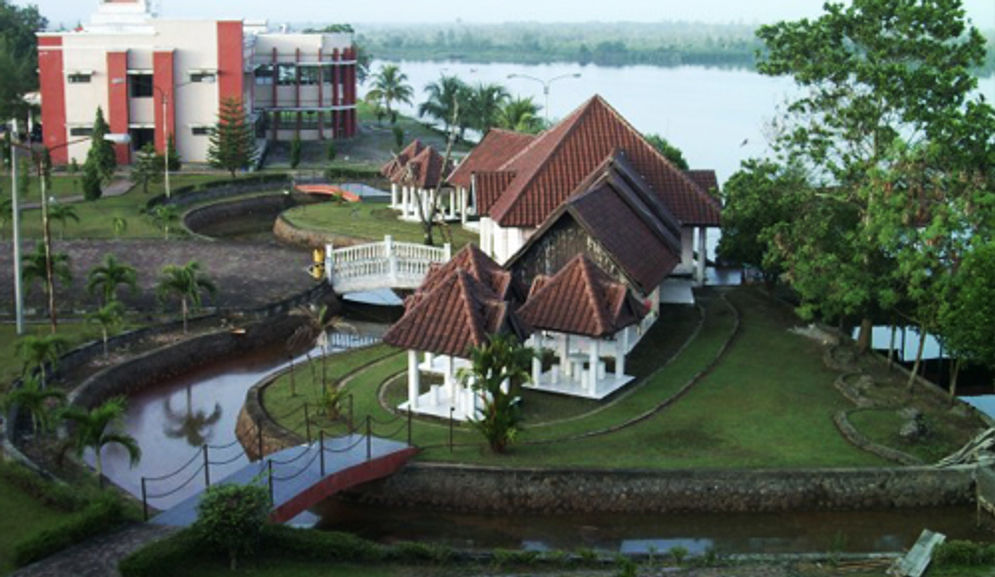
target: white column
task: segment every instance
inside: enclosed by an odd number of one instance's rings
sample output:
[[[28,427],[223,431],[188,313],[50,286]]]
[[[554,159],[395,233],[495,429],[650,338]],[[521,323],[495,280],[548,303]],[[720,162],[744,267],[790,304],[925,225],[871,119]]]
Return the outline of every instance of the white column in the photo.
[[[466,189],[460,187],[459,192],[461,216],[461,223],[466,224],[468,220],[468,207],[467,198],[468,194]]]
[[[696,276],[698,284],[703,286],[705,279],[705,272],[707,260],[707,229],[704,227],[698,227],[698,258]]]
[[[444,378],[447,389],[447,393],[449,397],[451,405],[457,407],[459,410],[458,399],[456,393],[456,386],[454,374],[454,358],[450,355],[446,357],[445,364],[445,376]]]
[[[566,377],[571,377],[572,369],[569,359],[569,334],[565,333],[557,336],[560,347],[560,362],[561,370]]]
[[[681,229],[681,264],[687,267],[691,267],[693,264],[693,256],[694,232],[693,228],[683,227]]]
[[[615,375],[618,380],[624,377],[625,365],[625,359],[628,348],[628,339],[629,327],[626,327],[616,335]]]
[[[456,194],[454,189],[449,189],[449,218],[451,219],[455,218],[456,214]]]
[[[589,376],[588,389],[591,394],[595,394],[597,389],[596,385],[598,376],[599,350],[599,340],[594,338],[590,338],[589,363],[590,367],[589,372]]]
[[[391,208],[397,208],[398,204],[398,194],[399,192],[397,183],[391,183]]]
[[[424,357],[426,365],[427,365],[430,371],[433,368],[434,360],[434,355],[430,352],[426,352]]]
[[[388,269],[389,279],[392,285],[396,284],[397,274],[397,259],[395,253],[393,240],[391,235],[386,235],[384,240],[386,257],[388,261]]]
[[[408,385],[409,407],[412,410],[418,407],[418,398],[420,391],[420,374],[418,364],[418,355],[416,350],[408,350]]]
[[[542,349],[542,339],[540,333],[536,333],[531,338],[531,345],[536,354],[532,357],[532,377],[533,385],[539,385],[540,381],[542,366],[542,362],[540,357]]]
[[[408,187],[404,186],[401,191],[401,206],[400,206],[402,218],[407,217],[408,207],[410,199],[410,193]]]

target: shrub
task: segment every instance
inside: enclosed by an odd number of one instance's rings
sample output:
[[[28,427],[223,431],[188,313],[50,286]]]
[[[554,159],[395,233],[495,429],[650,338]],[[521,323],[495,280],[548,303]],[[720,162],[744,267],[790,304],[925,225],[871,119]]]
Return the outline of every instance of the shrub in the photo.
[[[14,546],[13,562],[20,567],[46,557],[93,536],[104,533],[120,525],[125,521],[124,508],[121,502],[112,496],[103,496],[81,511],[74,514],[57,527],[40,531],[21,540]]]
[[[224,484],[209,487],[198,505],[198,518],[194,526],[205,542],[210,543],[227,552],[231,571],[237,570],[237,563],[239,555],[252,553],[260,539],[262,529],[268,518],[270,503],[269,495],[265,487],[253,484],[245,485]]]
[[[442,564],[451,561],[455,554],[451,548],[445,546],[434,544],[429,544],[418,542],[400,542],[395,545],[390,553],[391,558],[401,561],[430,561]]]
[[[616,569],[614,573],[614,577],[636,577],[638,565],[626,555],[618,554],[615,559]]]
[[[321,560],[376,561],[385,558],[384,547],[351,534],[335,532],[325,532],[313,530],[297,529],[280,525],[267,525],[263,530],[261,547],[266,551],[294,558]]]
[[[46,480],[40,475],[20,465],[0,462],[0,478],[15,486],[35,500],[47,506],[64,510],[70,512],[85,508],[87,501],[80,493],[79,489]]]
[[[682,546],[675,546],[669,549],[669,555],[673,558],[676,565],[681,565],[689,553],[688,549]]]
[[[329,162],[334,161],[337,155],[337,150],[334,142],[330,141],[327,146],[326,151],[326,157]]]
[[[403,128],[395,124],[392,128],[392,132],[394,139],[396,148],[399,152],[403,148],[404,144],[404,138],[405,136]]]
[[[952,540],[942,544],[935,550],[933,559],[936,564],[942,566],[972,566],[995,565],[995,544],[976,543],[964,540]]]
[[[195,531],[185,530],[165,539],[157,541],[133,553],[122,560],[119,564],[119,571],[123,577],[163,577],[175,574],[176,568],[194,557],[205,553],[203,542]]]
[[[299,136],[295,136],[291,143],[290,150],[290,167],[295,170],[299,165],[301,161],[302,144]]]
[[[83,192],[85,200],[92,201],[98,200],[102,195],[102,184],[99,169],[95,163],[84,163],[82,182]]]

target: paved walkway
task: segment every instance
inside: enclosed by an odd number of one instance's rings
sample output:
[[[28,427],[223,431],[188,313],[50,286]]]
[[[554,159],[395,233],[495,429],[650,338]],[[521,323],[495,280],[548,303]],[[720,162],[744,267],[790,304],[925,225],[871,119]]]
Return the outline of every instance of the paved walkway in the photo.
[[[116,567],[120,560],[146,545],[164,538],[175,532],[177,528],[143,524],[134,524],[114,533],[94,538],[16,571],[11,577],[116,577],[120,575]]]
[[[134,186],[133,182],[127,179],[117,179],[112,182],[103,189],[102,197],[115,197],[124,195]],[[56,202],[63,204],[71,204],[83,202],[87,199],[82,195],[74,195],[60,198]],[[40,203],[24,203],[19,205],[22,210],[40,209]]]

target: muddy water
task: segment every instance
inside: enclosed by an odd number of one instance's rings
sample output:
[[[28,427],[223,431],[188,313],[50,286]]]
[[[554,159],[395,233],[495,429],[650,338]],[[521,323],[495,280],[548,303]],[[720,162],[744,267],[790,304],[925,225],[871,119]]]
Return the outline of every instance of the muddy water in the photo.
[[[970,507],[861,512],[819,513],[636,515],[631,514],[498,516],[439,512],[422,509],[385,509],[331,499],[312,511],[321,517],[318,527],[325,530],[353,532],[363,537],[387,543],[416,540],[463,548],[501,548],[539,550],[593,548],[616,552],[649,553],[653,551],[664,552],[675,546],[685,547],[693,554],[700,554],[711,548],[720,554],[747,553],[785,553],[834,551],[862,553],[899,551],[910,547],[925,527],[945,533],[950,538],[986,539],[990,537],[974,529],[974,509]]]
[[[127,453],[118,445],[109,445],[103,452],[105,474],[115,483],[136,496],[141,496],[141,478],[167,475],[188,464],[181,472],[165,480],[147,482],[148,495],[163,495],[149,500],[157,508],[167,507],[202,489],[205,483],[203,471],[198,471],[203,462],[202,445],[209,444],[210,478],[217,481],[248,463],[235,437],[235,425],[249,387],[287,366],[288,356],[283,346],[274,346],[240,358],[221,361],[196,369],[131,396],[124,429],[137,440],[144,454],[141,462],[134,468],[130,467]],[[334,353],[378,340],[387,327],[381,324],[350,321],[357,333],[333,335],[330,362],[334,363]],[[312,357],[320,354],[320,350],[314,349]],[[302,354],[295,362],[307,359]]]

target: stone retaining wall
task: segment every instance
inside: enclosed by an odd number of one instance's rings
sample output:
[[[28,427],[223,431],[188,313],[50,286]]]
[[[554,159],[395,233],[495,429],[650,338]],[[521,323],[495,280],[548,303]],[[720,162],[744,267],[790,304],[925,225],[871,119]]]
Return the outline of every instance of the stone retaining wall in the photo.
[[[335,234],[331,232],[325,232],[298,228],[281,215],[275,220],[273,231],[274,236],[281,241],[293,245],[311,249],[322,248],[330,242],[336,248],[352,246],[369,242],[369,240]]]
[[[235,179],[223,184],[221,178],[214,186],[200,188],[204,185],[193,186],[191,190],[184,190],[184,186],[174,191],[171,199],[166,199],[164,195],[157,195],[148,201],[147,206],[151,207],[161,204],[168,204],[182,207],[218,199],[258,192],[288,189],[292,184],[290,176],[277,174],[269,176],[243,177],[243,180]]]
[[[848,419],[849,414],[854,411],[843,410],[836,413],[833,418],[834,423],[841,435],[849,442],[855,446],[890,461],[906,465],[924,465],[922,460],[912,455],[872,441],[857,430]]]
[[[284,210],[303,204],[311,204],[321,202],[325,200],[306,195],[277,193],[272,194],[221,202],[193,209],[183,216],[183,225],[191,234],[213,241],[211,237],[202,235],[198,232],[205,226],[218,221],[241,216],[258,212],[269,212],[277,215]]]
[[[385,506],[416,506],[447,510],[511,514],[522,512],[539,513],[588,513],[769,512],[811,510],[865,510],[882,508],[951,506],[972,503],[974,498],[973,467],[942,469],[923,467],[872,469],[731,470],[683,470],[665,471],[573,469],[508,469],[442,464],[414,463],[387,479],[374,482],[346,494],[347,498]]]
[[[292,432],[277,424],[266,412],[262,405],[262,392],[270,384],[283,375],[287,371],[282,371],[251,387],[246,395],[246,399],[238,417],[235,430],[236,436],[250,460],[255,460],[261,457],[302,443],[302,439]]]

